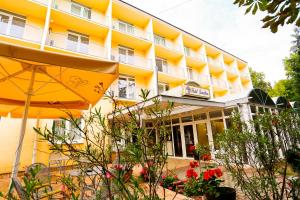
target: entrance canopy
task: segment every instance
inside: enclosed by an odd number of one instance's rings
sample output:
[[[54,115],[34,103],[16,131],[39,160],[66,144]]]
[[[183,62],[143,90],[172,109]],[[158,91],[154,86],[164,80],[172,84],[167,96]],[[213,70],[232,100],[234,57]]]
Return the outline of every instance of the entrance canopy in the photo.
[[[250,90],[250,91],[248,95],[249,101],[252,103],[268,106],[275,106],[275,104],[270,96],[264,91],[260,89],[254,89]]]
[[[280,97],[276,97],[272,98],[272,99],[276,105],[277,108],[290,108],[292,107],[288,100],[284,97],[282,96],[278,96]]]

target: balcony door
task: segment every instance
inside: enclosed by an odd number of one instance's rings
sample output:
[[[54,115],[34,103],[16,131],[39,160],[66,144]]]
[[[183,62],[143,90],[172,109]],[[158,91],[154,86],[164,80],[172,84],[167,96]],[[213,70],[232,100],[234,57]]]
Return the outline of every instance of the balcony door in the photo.
[[[131,99],[135,99],[136,90],[135,83],[135,79],[132,77],[120,76],[118,82],[118,95],[120,98]]]
[[[85,35],[80,34],[78,33],[70,32],[68,33],[67,44],[67,49],[71,51],[82,53],[83,53],[87,54],[89,51],[89,37]]]
[[[22,38],[23,36],[24,31],[25,27],[26,19],[23,17],[11,14],[6,13],[4,12],[0,12],[0,33],[5,35],[9,35],[13,37]]]
[[[131,24],[124,21],[119,20],[118,22],[119,28],[120,31],[134,35],[134,25]]]
[[[119,46],[118,50],[119,56],[119,62],[125,63],[128,64],[134,64],[134,49],[122,46]]]
[[[83,5],[73,1],[71,3],[71,13],[80,17],[88,19],[91,19],[91,9]]]
[[[168,65],[167,60],[166,60],[162,58],[156,57],[156,62],[157,70],[161,72],[168,73]]]

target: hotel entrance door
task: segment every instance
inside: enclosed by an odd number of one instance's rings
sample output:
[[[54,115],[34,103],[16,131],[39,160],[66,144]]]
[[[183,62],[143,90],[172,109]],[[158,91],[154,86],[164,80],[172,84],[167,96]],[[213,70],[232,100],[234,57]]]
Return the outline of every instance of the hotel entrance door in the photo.
[[[193,157],[193,150],[190,148],[195,145],[194,140],[193,126],[192,124],[190,125],[184,125],[184,135],[185,139],[186,155],[188,157]]]
[[[183,156],[182,149],[182,142],[181,138],[180,125],[176,125],[172,127],[173,131],[174,148],[175,152],[175,156],[183,157],[181,156]]]

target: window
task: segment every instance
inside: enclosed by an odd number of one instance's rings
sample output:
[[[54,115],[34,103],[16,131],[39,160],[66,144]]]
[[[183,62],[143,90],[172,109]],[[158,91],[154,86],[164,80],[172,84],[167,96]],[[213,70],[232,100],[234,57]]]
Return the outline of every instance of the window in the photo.
[[[71,123],[71,122],[64,120],[54,120],[53,122],[55,133],[59,135],[64,138],[64,139],[73,143],[82,143],[82,135],[80,131],[74,126],[76,125]],[[79,124],[78,124],[81,129],[83,126],[82,119],[78,119]],[[63,141],[54,141],[57,143],[61,143]]]
[[[12,14],[9,14],[4,12],[0,12],[0,33],[5,35],[9,35],[13,37],[22,38],[23,36],[24,30],[25,28],[26,18],[24,17]]]
[[[118,25],[119,25],[119,29],[120,31],[128,33],[133,35],[134,33],[134,29],[135,31],[134,25],[131,24],[123,21],[119,20]]]
[[[190,67],[187,67],[188,73],[188,79],[190,80],[194,80],[193,71],[194,70]]]
[[[200,114],[194,115],[194,121],[203,120],[205,120],[207,118],[206,113],[202,113]]]
[[[156,62],[157,70],[161,72],[168,73],[168,65],[167,60],[164,60],[166,59],[156,57]]]
[[[78,16],[83,17],[81,18],[91,19],[91,9],[76,2],[72,1],[71,6],[71,13]]]
[[[211,111],[213,112],[209,112],[210,118],[215,118],[222,117],[222,112],[220,111]]]
[[[186,56],[190,56],[190,48],[185,46],[184,47],[184,52]]]
[[[120,75],[118,82],[118,93],[120,98],[133,99],[135,99],[135,89],[136,91],[135,84],[135,79],[131,77],[121,76]]]
[[[157,44],[161,45],[166,46],[166,41],[164,37],[154,34],[154,40],[155,44]]]
[[[134,64],[134,49],[128,48],[129,47],[119,46],[118,50],[119,56],[119,62],[130,64]]]
[[[187,122],[192,122],[193,121],[193,117],[191,116],[185,116],[187,117],[182,117],[181,119],[182,123]]]
[[[87,54],[89,51],[89,37],[85,35],[73,32],[69,32],[68,34],[67,43],[67,49],[71,51],[82,53],[83,53]]]
[[[158,90],[159,94],[165,93],[164,92],[169,90],[169,85],[165,83],[158,83],[158,88],[159,92]]]

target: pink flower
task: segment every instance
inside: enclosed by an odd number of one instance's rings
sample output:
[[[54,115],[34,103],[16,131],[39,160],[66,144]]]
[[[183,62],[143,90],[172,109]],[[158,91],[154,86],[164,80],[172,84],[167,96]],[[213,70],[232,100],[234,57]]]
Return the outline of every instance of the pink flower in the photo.
[[[169,191],[170,190],[174,189],[172,187],[168,187]]]
[[[111,173],[107,171],[106,174],[106,178],[111,179],[112,178],[112,174]]]
[[[121,164],[117,164],[113,166],[115,167],[114,168],[119,171],[123,170],[123,166]]]
[[[163,175],[162,178],[163,179],[165,179],[167,177]]]
[[[178,179],[178,176],[176,175],[175,174],[174,179]]]

